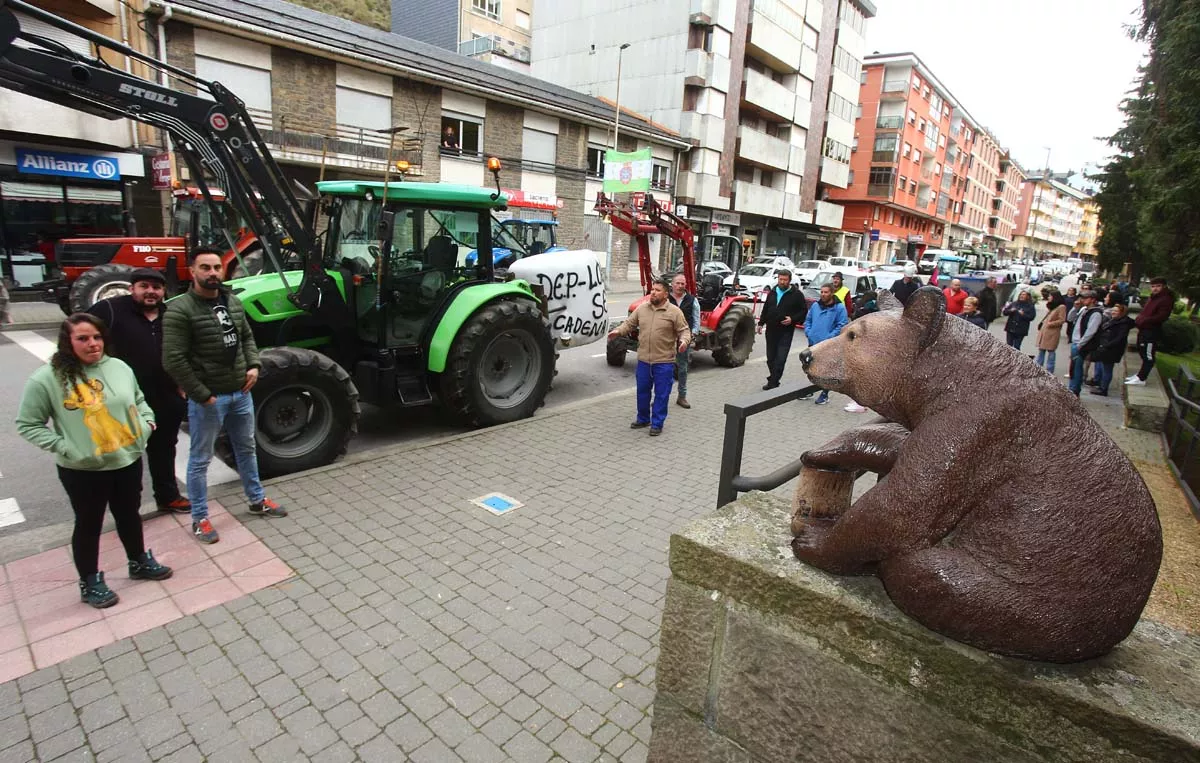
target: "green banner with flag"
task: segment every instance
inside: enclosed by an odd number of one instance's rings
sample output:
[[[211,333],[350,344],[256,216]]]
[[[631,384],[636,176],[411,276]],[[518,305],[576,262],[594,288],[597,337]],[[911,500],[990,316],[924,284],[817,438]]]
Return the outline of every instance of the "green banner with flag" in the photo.
[[[603,185],[603,191],[607,193],[630,192],[646,192],[650,190],[652,171],[651,148],[647,148],[631,153],[620,153],[613,151],[606,151],[605,170]]]

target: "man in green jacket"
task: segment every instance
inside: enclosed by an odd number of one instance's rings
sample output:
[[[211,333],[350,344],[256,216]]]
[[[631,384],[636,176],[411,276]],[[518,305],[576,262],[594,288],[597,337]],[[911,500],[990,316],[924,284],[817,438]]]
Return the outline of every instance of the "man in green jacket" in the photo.
[[[250,390],[258,380],[260,364],[257,349],[240,300],[223,287],[222,255],[217,250],[200,248],[193,253],[189,264],[193,288],[173,301],[163,320],[163,367],[187,394],[190,443],[187,483],[191,509],[193,535],[202,543],[217,543],[220,537],[208,518],[207,491],[207,470],[222,426],[228,434],[251,514],[270,517],[286,517],[287,511],[266,497],[258,472],[255,439],[255,415]]]

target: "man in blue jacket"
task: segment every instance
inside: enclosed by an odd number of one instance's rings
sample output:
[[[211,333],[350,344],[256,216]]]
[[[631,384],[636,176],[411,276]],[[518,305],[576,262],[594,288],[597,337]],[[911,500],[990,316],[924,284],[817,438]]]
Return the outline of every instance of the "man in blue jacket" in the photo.
[[[810,347],[838,335],[843,327],[850,323],[844,304],[839,300],[835,300],[832,286],[826,285],[821,287],[819,300],[808,309],[804,324],[804,330]],[[828,403],[828,390],[822,390],[815,401],[818,406]]]

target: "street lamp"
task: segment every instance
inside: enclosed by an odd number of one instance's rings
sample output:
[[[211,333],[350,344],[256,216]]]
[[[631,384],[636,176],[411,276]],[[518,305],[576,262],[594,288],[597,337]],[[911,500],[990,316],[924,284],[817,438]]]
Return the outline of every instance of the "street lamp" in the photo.
[[[618,149],[620,98],[620,92],[623,51],[630,47],[630,43],[624,43],[619,46],[618,55],[618,62],[616,80],[616,93],[614,115],[613,143],[612,148],[614,154]],[[612,250],[613,246],[613,231],[611,223],[608,228],[606,249],[605,272],[606,280],[611,280]],[[607,160],[606,162],[606,173],[607,171]]]

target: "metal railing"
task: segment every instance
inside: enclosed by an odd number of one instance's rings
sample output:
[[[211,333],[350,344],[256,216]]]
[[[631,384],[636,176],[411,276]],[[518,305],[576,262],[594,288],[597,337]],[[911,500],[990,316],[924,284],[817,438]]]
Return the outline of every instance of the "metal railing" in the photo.
[[[887,80],[883,82],[882,91],[884,93],[906,92],[908,86],[908,80]]]
[[[1197,388],[1197,380],[1184,365],[1177,369],[1176,378],[1167,380],[1167,388],[1169,404],[1162,435],[1167,454],[1168,463],[1189,502],[1193,514],[1200,518],[1200,501],[1197,497],[1200,486],[1200,405],[1195,399],[1200,392]]]
[[[797,459],[764,476],[754,477],[741,474],[746,424],[747,418],[820,391],[819,386],[790,383],[773,390],[753,393],[725,404],[725,427],[718,487],[717,509],[737,499],[738,493],[754,490],[770,491],[800,475],[802,461]]]
[[[390,137],[387,132],[374,129],[337,123],[323,122],[316,119],[273,114],[259,109],[247,108],[250,116],[272,149],[284,153],[305,155],[318,162],[323,158],[333,164],[344,165],[348,162],[354,166],[381,171],[387,165]],[[410,168],[419,171],[422,164],[424,133],[398,133],[392,148],[392,161],[409,161]]]

